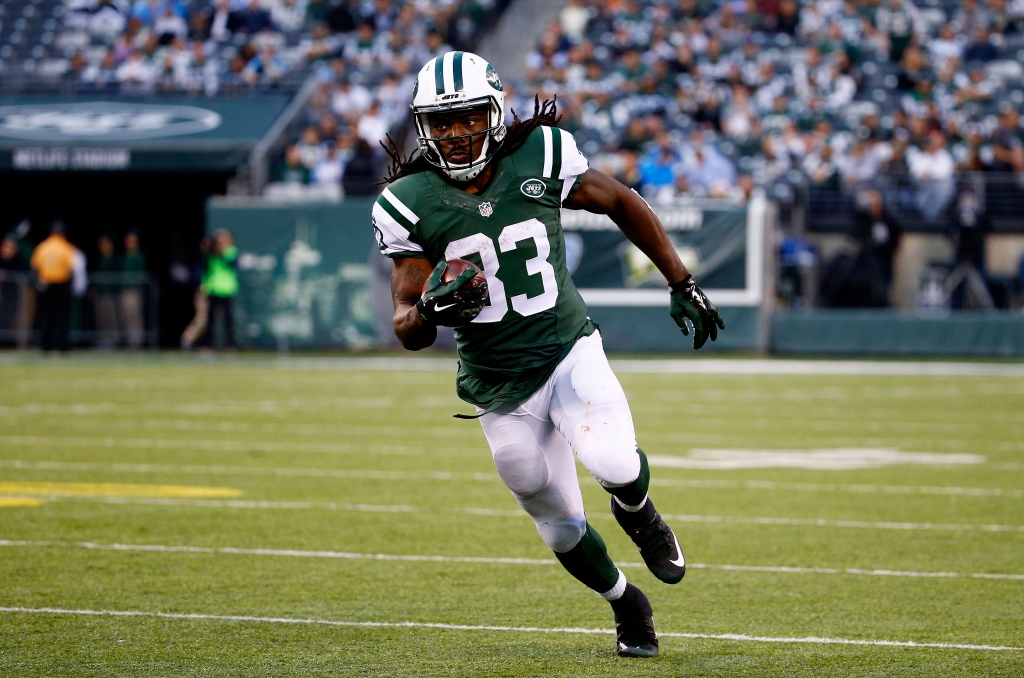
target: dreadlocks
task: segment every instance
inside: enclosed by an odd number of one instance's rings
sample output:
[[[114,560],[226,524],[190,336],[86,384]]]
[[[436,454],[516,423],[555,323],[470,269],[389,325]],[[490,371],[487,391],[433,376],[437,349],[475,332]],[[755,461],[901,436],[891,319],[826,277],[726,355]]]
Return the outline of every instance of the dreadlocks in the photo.
[[[561,118],[557,114],[556,99],[542,101],[535,95],[534,116],[523,122],[512,109],[513,121],[508,127],[505,138],[491,161],[495,161],[512,154],[522,146],[534,130],[541,126],[556,126]],[[435,167],[422,157],[418,149],[407,155],[403,154],[394,140],[388,134],[386,143],[380,142],[391,160],[387,175],[382,183],[387,184],[393,183],[403,177],[426,171],[436,171]]]

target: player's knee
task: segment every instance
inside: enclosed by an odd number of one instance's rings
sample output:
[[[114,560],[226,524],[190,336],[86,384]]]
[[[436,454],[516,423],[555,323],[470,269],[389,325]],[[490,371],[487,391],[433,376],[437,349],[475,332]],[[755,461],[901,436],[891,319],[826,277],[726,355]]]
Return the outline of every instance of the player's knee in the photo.
[[[547,465],[540,449],[534,446],[526,444],[510,444],[494,450],[493,455],[496,470],[507,487],[518,497],[529,497],[538,493],[547,486],[549,477]]]
[[[586,519],[584,514],[580,513],[579,515],[573,515],[559,520],[543,521],[537,522],[537,529],[547,546],[552,550],[559,553],[566,553],[576,546],[582,538],[586,529]]]
[[[598,454],[589,455],[584,463],[587,468],[601,484],[607,487],[615,487],[627,485],[635,481],[641,472],[641,461],[634,444],[630,442],[619,446],[615,449],[605,450]]]

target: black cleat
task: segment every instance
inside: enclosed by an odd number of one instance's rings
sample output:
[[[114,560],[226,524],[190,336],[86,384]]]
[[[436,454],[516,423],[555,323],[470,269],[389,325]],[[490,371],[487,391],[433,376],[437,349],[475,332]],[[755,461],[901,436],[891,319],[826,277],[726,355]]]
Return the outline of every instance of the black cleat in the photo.
[[[643,509],[635,513],[629,512],[622,508],[613,496],[611,503],[612,512],[621,527],[639,548],[641,555],[650,571],[661,581],[668,584],[675,584],[681,581],[685,574],[685,557],[676,537],[670,527],[666,524],[648,499]]]
[[[619,656],[628,657],[658,657],[658,640],[654,625],[652,609],[644,593],[631,584],[627,584],[623,596],[616,600],[610,601],[613,608],[616,624],[616,651]]]

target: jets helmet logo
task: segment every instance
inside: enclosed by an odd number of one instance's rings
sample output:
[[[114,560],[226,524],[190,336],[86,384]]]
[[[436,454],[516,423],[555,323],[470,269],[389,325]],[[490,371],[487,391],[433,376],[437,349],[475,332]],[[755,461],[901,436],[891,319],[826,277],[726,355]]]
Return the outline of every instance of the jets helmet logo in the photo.
[[[501,82],[499,77],[494,69],[491,65],[488,65],[485,75],[485,79],[490,86],[496,90],[501,91],[503,90]]]
[[[538,198],[542,197],[546,188],[545,183],[538,179],[528,179],[521,184],[521,192],[528,197],[534,198]]]
[[[484,202],[479,205],[479,210],[480,214],[484,217],[490,217],[493,213],[493,205],[489,202]]]

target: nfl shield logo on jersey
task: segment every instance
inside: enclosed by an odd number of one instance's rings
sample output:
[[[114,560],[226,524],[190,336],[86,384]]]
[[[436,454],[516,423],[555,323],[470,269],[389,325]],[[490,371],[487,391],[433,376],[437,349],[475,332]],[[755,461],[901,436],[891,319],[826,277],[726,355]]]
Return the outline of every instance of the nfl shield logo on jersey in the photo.
[[[480,214],[484,217],[490,217],[493,213],[493,205],[489,202],[484,202],[479,205],[479,210]]]

